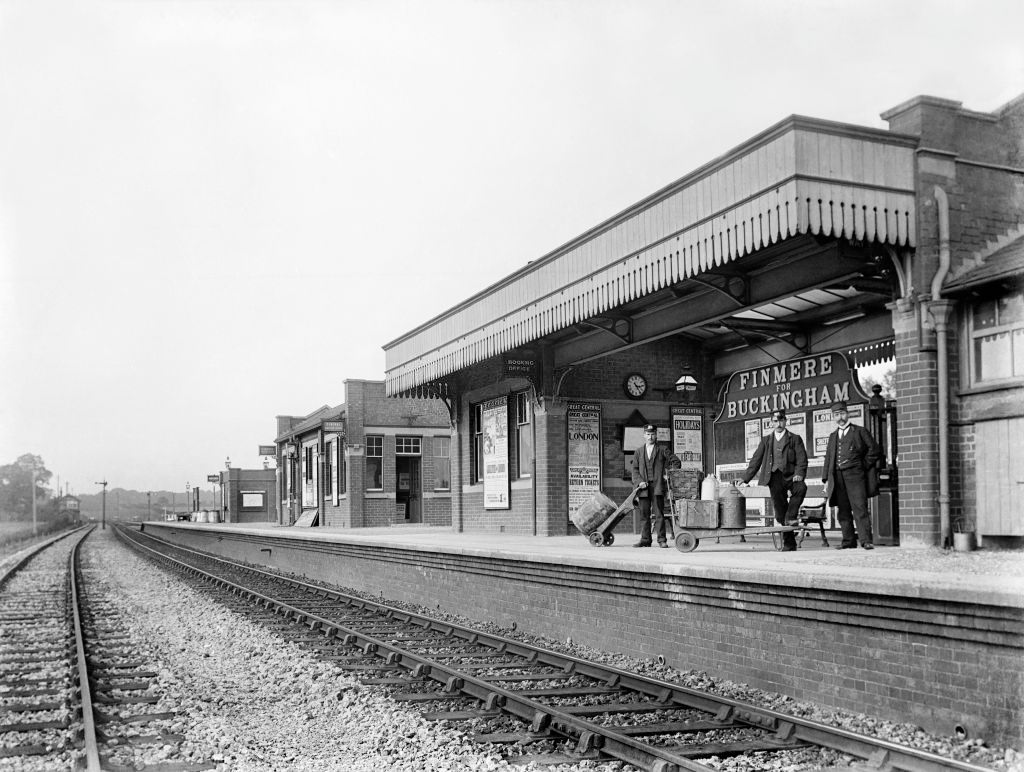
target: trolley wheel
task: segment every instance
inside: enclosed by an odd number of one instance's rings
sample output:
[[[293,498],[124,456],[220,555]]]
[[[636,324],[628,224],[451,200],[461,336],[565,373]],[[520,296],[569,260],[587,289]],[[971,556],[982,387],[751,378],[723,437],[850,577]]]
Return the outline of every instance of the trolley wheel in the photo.
[[[605,536],[601,533],[597,531],[591,533],[588,537],[590,544],[596,547],[604,546],[605,540]]]
[[[609,533],[604,536],[603,542],[603,546],[611,546],[614,542],[614,533]]]
[[[682,530],[675,536],[675,544],[678,551],[685,552],[692,552],[699,544],[699,539],[694,536],[690,531]]]

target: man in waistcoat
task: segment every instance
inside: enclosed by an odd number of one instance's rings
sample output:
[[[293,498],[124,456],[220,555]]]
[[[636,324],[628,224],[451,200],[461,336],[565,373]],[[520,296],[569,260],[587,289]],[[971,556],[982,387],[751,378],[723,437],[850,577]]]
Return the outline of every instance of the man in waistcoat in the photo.
[[[877,495],[877,477],[874,469],[881,456],[881,449],[871,434],[865,429],[849,422],[847,403],[840,401],[832,405],[832,414],[838,428],[829,435],[822,480],[825,485],[829,505],[838,507],[838,518],[842,532],[842,543],[836,549],[851,549],[857,547],[859,534],[860,544],[864,549],[874,549],[870,514],[868,508],[868,498]]]
[[[641,489],[636,493],[640,504],[642,530],[640,541],[634,547],[652,547],[652,516],[654,529],[660,547],[668,548],[664,516],[665,473],[669,469],[679,468],[681,464],[677,456],[657,443],[657,429],[652,425],[648,425],[644,427],[645,444],[634,452],[631,467],[632,483]]]
[[[772,412],[773,431],[763,437],[751,459],[742,479],[742,484],[747,485],[756,473],[759,485],[769,486],[776,521],[781,525],[797,525],[799,521],[799,511],[807,492],[805,480],[808,463],[808,459],[802,438],[786,429],[787,419],[785,411],[781,409]],[[796,551],[796,540],[794,531],[783,532],[783,551]]]

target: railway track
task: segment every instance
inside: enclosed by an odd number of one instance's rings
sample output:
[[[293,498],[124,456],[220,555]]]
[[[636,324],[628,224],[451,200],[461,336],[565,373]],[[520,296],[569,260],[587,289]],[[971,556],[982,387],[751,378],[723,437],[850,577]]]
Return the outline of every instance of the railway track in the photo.
[[[167,731],[177,714],[162,696],[158,674],[145,656],[145,644],[135,639],[109,600],[95,566],[91,568],[86,541],[92,527],[44,543],[0,575],[0,747],[0,764],[40,770],[83,768],[91,772],[171,768],[179,772],[191,772],[214,768],[215,764],[182,762],[177,752],[184,737]]]
[[[630,672],[415,613],[176,546],[124,528],[116,532],[144,554],[209,586],[230,606],[272,626],[285,637],[309,647],[341,669],[358,676],[364,683],[389,688],[394,699],[418,706],[428,721],[466,722],[480,742],[505,744],[517,749],[518,760],[554,764],[578,762],[582,759],[616,759],[653,772],[710,769],[701,759],[790,752],[802,748],[825,748],[859,759],[874,769],[889,770],[982,772],[985,768]],[[537,753],[522,755],[521,748],[537,748]]]

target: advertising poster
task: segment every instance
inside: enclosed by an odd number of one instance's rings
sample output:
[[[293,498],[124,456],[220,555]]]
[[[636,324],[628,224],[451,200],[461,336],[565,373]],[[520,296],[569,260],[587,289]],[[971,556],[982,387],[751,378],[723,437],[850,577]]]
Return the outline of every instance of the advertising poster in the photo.
[[[748,459],[752,457],[756,451],[763,435],[763,428],[761,419],[748,420],[744,422],[745,452],[745,457]]]
[[[787,417],[787,429],[794,434],[798,435],[804,443],[805,448],[807,448],[806,419],[806,413],[801,412]]]
[[[505,397],[485,402],[482,406],[482,420],[484,475],[484,509],[510,509],[510,494],[508,456],[508,404]]]
[[[703,414],[699,408],[692,408],[672,407],[672,414],[671,439],[673,451],[681,461],[681,468],[690,470],[703,471],[705,458],[703,439]]]
[[[865,426],[864,416],[865,404],[856,404],[848,406],[848,415],[850,423],[863,427]]]
[[[579,508],[601,489],[601,419],[600,404],[568,403],[567,408],[567,425],[568,437],[567,448],[568,470],[568,508],[570,517],[577,512]]]
[[[813,426],[813,449],[809,444],[807,447],[809,455],[816,457],[824,458],[826,451],[828,438],[831,433],[836,427],[830,409],[816,410],[812,413]]]

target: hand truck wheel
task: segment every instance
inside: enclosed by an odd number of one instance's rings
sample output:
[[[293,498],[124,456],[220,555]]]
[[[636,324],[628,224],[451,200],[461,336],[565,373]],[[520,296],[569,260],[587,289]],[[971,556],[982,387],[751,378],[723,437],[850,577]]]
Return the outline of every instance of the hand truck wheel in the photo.
[[[692,552],[699,544],[699,539],[695,537],[693,533],[682,529],[675,537],[675,544],[678,551],[685,552]]]
[[[588,537],[590,544],[596,547],[604,546],[605,541],[605,535],[598,531],[593,531]]]

